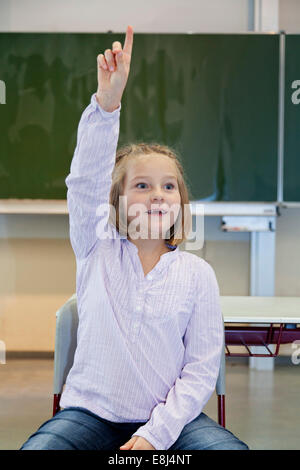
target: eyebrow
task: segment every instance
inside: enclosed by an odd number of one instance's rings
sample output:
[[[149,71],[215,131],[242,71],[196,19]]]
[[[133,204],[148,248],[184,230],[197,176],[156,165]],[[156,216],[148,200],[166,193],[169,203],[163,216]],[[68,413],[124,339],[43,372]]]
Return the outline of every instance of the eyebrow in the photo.
[[[137,176],[131,179],[131,181],[133,181],[137,179],[148,178],[152,179],[151,178],[150,176],[143,175],[145,176],[142,175],[141,176]],[[165,178],[177,180],[177,177],[173,175],[166,175],[161,179],[165,179]]]

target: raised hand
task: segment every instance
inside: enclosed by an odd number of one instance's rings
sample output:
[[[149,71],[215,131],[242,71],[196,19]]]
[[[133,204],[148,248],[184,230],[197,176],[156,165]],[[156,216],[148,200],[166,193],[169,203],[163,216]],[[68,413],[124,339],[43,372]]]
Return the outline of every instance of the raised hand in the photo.
[[[104,53],[97,56],[98,87],[96,95],[97,101],[104,110],[111,112],[119,107],[121,100],[127,81],[129,73],[131,60],[133,40],[133,27],[128,25],[123,50],[120,42],[116,41],[112,43],[112,49],[106,49]]]

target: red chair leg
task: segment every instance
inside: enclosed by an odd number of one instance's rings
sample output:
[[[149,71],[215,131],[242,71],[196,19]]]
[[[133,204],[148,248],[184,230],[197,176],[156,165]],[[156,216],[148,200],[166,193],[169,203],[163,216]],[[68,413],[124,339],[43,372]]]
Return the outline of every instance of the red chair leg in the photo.
[[[218,395],[218,423],[225,428],[225,395]]]
[[[54,394],[53,403],[53,416],[55,416],[55,415],[60,409],[59,405],[60,401],[61,394]]]

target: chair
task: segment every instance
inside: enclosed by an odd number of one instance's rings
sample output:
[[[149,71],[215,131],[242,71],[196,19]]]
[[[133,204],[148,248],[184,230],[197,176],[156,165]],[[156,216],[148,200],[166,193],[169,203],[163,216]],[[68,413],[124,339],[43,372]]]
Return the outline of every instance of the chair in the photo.
[[[77,310],[77,297],[75,293],[56,313],[56,332],[55,341],[54,364],[54,385],[53,416],[59,411],[59,404],[62,391],[64,385],[68,374],[73,364],[74,356],[77,344],[78,313]]]
[[[62,391],[64,385],[68,374],[73,364],[74,356],[77,344],[78,313],[77,310],[77,297],[75,293],[67,301],[56,313],[56,333],[55,342],[54,365],[54,382],[53,417],[60,409],[59,404]],[[216,392],[218,399],[218,423],[225,428],[225,349],[223,345],[223,354],[221,360],[219,373],[216,385]]]

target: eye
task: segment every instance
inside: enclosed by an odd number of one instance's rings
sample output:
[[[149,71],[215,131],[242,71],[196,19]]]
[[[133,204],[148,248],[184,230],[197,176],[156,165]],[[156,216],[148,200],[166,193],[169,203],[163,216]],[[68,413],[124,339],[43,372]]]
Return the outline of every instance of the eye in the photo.
[[[166,183],[165,186],[172,186],[172,188],[171,189],[175,187],[172,183]],[[140,185],[148,185],[146,183],[140,182],[142,183],[137,183],[136,186],[137,187]],[[141,189],[143,189],[142,187]]]

